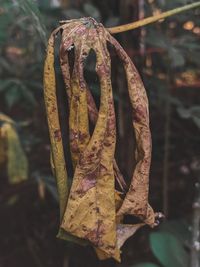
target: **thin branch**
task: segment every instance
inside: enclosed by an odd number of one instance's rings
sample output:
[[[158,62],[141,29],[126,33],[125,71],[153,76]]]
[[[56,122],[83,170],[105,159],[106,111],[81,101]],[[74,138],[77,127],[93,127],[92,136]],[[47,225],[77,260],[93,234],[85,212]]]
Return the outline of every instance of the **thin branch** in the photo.
[[[142,20],[137,21],[132,23],[127,24],[114,27],[110,28],[108,28],[108,31],[112,34],[114,34],[131,30],[144,26],[166,18],[191,9],[196,8],[200,6],[200,1],[198,1],[198,2],[186,5],[182,7],[176,8],[162,13],[154,16],[148,17]]]
[[[196,194],[193,205],[193,215],[192,234],[192,241],[190,257],[190,267],[200,267],[200,164],[199,159],[194,159],[192,165],[191,163],[191,168],[197,178],[197,182],[195,184],[195,188]]]
[[[196,189],[196,195],[197,193],[195,200],[193,204],[193,216],[192,235],[192,242],[191,251],[190,266],[193,267],[200,267],[200,255],[199,257],[200,251],[200,231],[199,233],[200,227],[200,183],[196,183],[195,185]]]
[[[169,179],[170,161],[170,144],[171,118],[171,104],[169,100],[169,97],[167,97],[165,111],[166,118],[165,127],[164,146],[164,152],[163,171],[163,213],[164,213],[166,218],[168,217],[169,199],[169,195],[168,197],[169,191]],[[169,95],[170,93],[168,92],[167,94]]]

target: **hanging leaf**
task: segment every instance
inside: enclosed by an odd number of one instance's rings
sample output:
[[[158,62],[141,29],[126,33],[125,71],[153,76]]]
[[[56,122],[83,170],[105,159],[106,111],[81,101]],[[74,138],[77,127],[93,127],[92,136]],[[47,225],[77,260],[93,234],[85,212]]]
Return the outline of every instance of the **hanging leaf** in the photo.
[[[82,18],[64,22],[60,27],[53,32],[49,40],[44,72],[44,88],[46,108],[51,142],[52,159],[51,164],[56,177],[60,203],[60,228],[58,237],[76,242],[83,240],[93,245],[100,259],[113,258],[120,262],[120,249],[124,242],[138,229],[146,224],[154,228],[156,215],[148,202],[148,180],[151,155],[151,138],[149,123],[148,101],[144,87],[137,71],[131,60],[123,49],[104,27],[91,18]],[[114,158],[116,138],[116,130],[115,113],[111,77],[111,60],[107,45],[107,41],[112,45],[123,64],[127,79],[129,93],[133,111],[133,123],[137,144],[135,152],[137,164],[134,171],[130,189],[126,192],[126,184]],[[55,37],[61,31],[60,63],[69,105],[69,117],[65,119],[69,121],[69,141],[74,174],[69,194],[67,184],[68,176],[63,147],[63,135],[60,125],[56,93],[57,91],[55,73],[54,55]],[[84,64],[91,50],[96,54],[96,72],[100,85],[100,107],[98,111],[89,87],[84,78]],[[123,223],[123,219],[126,214],[137,216],[142,222],[138,224],[127,225]],[[74,48],[74,60],[73,71],[70,71],[69,52]],[[118,192],[115,188],[115,178],[122,191]],[[94,125],[94,131],[90,134],[89,127],[89,122]]]

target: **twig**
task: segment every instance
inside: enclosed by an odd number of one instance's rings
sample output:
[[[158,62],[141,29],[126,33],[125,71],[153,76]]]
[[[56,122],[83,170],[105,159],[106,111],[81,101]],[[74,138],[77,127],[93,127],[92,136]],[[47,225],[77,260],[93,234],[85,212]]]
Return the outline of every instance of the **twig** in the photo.
[[[164,147],[164,151],[163,170],[163,211],[166,217],[168,216],[168,206],[169,202],[168,193],[168,185],[169,173],[170,165],[169,167],[170,147],[170,137],[171,119],[171,104],[169,98],[170,94],[168,90],[167,94],[165,112],[166,117],[165,128]]]
[[[186,5],[182,7],[176,8],[162,13],[155,16],[153,16],[131,23],[114,27],[110,28],[108,28],[108,31],[112,34],[114,34],[131,30],[144,26],[166,18],[191,9],[196,8],[200,6],[200,1],[198,1],[198,2]]]
[[[63,267],[69,267],[69,255],[65,255],[63,263]]]
[[[200,253],[200,233],[199,235],[200,227],[200,183],[196,183],[197,196],[193,204],[193,218],[192,235],[192,239],[191,256],[191,260],[190,267],[200,267],[199,255]]]

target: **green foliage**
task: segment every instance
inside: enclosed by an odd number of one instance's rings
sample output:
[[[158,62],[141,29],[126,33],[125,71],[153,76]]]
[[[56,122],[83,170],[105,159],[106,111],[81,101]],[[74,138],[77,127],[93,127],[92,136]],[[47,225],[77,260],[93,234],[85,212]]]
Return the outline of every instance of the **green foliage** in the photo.
[[[44,44],[46,44],[47,40],[46,31],[47,33],[46,27],[42,20],[40,12],[35,1],[36,0],[17,0],[18,5],[24,12],[26,16],[28,16],[31,21],[32,24],[35,28],[41,39]]]
[[[0,42],[1,46],[0,55],[0,97],[4,102],[4,111],[8,112],[17,106],[24,110],[28,111],[27,115],[31,113],[37,102],[36,97],[37,92],[42,90],[42,82],[41,78],[42,74],[42,64],[44,53],[44,48],[43,44],[45,41],[46,29],[42,21],[41,16],[35,1],[27,0],[29,1],[21,1],[23,0],[16,1],[15,5],[9,1],[1,0],[0,31],[3,35],[0,34]]]
[[[139,263],[141,264],[137,264],[131,267],[157,267],[159,266],[153,263]]]
[[[168,53],[172,66],[172,67],[177,68],[175,67],[180,67],[184,66],[185,62],[185,58],[183,53],[181,53],[181,50],[177,48],[176,43],[172,43],[171,41],[165,34],[161,33],[160,33],[156,30],[150,30],[148,33],[146,40],[147,43],[152,46],[158,47],[163,49]]]
[[[185,248],[185,247],[191,238],[191,233],[190,233],[188,224],[182,220],[175,220],[171,221],[167,221],[163,223],[159,226],[159,231],[150,233],[150,245],[152,252],[159,262],[163,267],[187,267],[189,260],[189,255]],[[132,266],[134,267],[155,267],[159,265],[152,263],[142,263]]]
[[[177,111],[181,118],[186,119],[191,119],[200,130],[200,106],[193,106],[189,108],[186,108],[180,105],[179,107],[178,105]]]
[[[164,267],[187,267],[188,265],[189,259],[189,255],[188,255],[180,241],[173,235],[167,232],[152,232],[150,236],[150,244],[152,251],[154,254]]]
[[[5,31],[9,26],[13,19],[13,17],[12,13],[14,10],[13,4],[9,1],[1,0],[0,3],[1,7],[0,22],[0,45],[1,45],[7,40],[8,36],[7,31]]]
[[[83,7],[84,12],[88,15],[86,16],[90,16],[94,18],[95,20],[100,21],[101,19],[101,15],[98,9],[93,5],[89,3],[85,3]]]
[[[0,80],[0,92],[4,94],[5,100],[8,106],[8,108],[12,108],[12,107],[20,102],[24,103],[28,103],[32,106],[30,107],[34,107],[36,103],[36,101],[33,94],[32,93],[28,88],[26,85],[26,84],[19,80],[15,79],[8,79],[4,80]]]
[[[183,220],[170,220],[165,222],[160,225],[159,230],[162,232],[166,232],[171,234],[177,238],[182,244],[183,245],[184,245],[189,242],[190,239],[191,241],[191,233],[189,230],[189,226],[187,222]]]

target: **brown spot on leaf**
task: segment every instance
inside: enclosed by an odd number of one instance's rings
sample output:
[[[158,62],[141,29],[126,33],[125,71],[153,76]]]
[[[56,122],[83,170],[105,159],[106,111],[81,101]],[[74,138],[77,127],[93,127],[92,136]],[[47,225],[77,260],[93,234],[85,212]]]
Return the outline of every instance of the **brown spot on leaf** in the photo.
[[[61,132],[60,130],[55,130],[54,133],[54,137],[56,140],[57,141],[61,141],[62,137]]]
[[[96,184],[97,176],[98,172],[98,168],[92,172],[87,174],[81,181],[76,191],[79,194],[83,196],[89,189],[93,188]]]
[[[139,123],[144,120],[144,119],[146,116],[146,112],[145,107],[144,107],[141,105],[139,105],[134,111],[133,116],[134,122],[135,120],[138,124]]]

